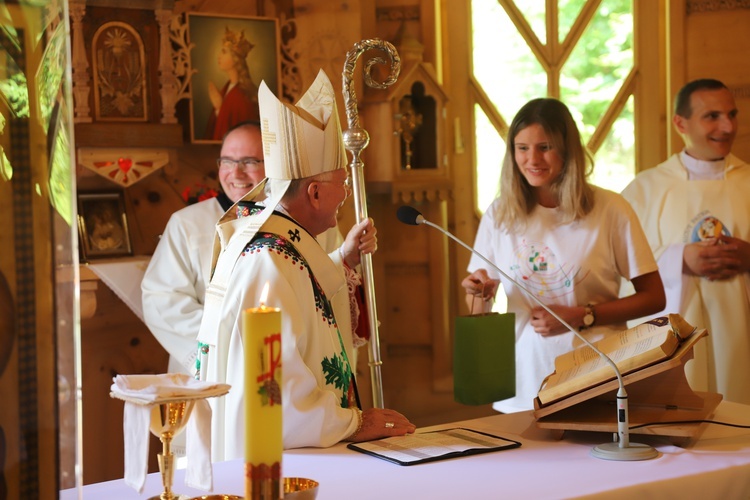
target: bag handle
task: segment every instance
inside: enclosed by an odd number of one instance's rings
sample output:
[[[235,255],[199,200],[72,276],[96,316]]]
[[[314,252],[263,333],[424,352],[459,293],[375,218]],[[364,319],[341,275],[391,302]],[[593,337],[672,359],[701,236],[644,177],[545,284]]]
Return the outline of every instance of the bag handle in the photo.
[[[482,311],[477,314],[473,314],[476,295],[472,295],[472,298],[470,312],[473,315],[481,315],[490,313],[492,310],[492,305],[491,305],[494,301],[495,296],[494,295],[490,301],[485,301],[490,303],[489,311],[485,311],[485,305],[483,304]],[[483,298],[487,283],[485,280],[482,287],[482,292],[481,294]],[[485,302],[482,298],[483,303]]]

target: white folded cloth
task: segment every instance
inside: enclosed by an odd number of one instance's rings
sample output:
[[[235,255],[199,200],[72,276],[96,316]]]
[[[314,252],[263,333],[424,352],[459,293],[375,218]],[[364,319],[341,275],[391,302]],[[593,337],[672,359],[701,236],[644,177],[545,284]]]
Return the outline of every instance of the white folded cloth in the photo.
[[[111,389],[111,396],[125,401],[123,426],[125,459],[125,482],[140,493],[143,489],[147,473],[150,417],[153,405],[184,400],[194,400],[195,406],[187,424],[187,467],[185,481],[188,486],[208,491],[212,489],[212,472],[210,450],[211,409],[205,398],[225,395],[231,387],[227,384],[212,383],[197,380],[186,374],[159,374],[157,375],[119,375],[114,377]]]

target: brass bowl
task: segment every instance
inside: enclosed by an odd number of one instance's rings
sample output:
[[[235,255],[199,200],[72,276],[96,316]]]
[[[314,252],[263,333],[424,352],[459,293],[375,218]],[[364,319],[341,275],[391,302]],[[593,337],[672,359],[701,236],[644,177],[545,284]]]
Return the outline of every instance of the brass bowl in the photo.
[[[284,496],[285,499],[300,500],[315,500],[318,491],[319,483],[312,479],[293,477],[283,478]],[[189,500],[244,500],[241,496],[225,494],[211,494],[192,498]]]
[[[201,496],[192,498],[189,500],[243,500],[243,497],[235,495],[223,494],[213,494],[209,495]]]
[[[317,495],[319,484],[317,481],[308,478],[290,477],[286,477],[283,479],[284,483],[284,499],[303,500],[314,500]]]

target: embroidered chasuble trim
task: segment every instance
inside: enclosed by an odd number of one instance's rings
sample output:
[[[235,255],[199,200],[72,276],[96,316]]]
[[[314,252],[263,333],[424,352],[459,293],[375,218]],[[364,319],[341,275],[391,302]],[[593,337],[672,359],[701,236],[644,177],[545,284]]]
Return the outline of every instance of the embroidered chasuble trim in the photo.
[[[351,365],[346,352],[341,334],[336,321],[332,305],[312,271],[308,263],[293,244],[286,238],[280,235],[261,231],[248,244],[242,252],[242,257],[265,251],[275,252],[289,260],[291,264],[298,267],[300,271],[306,271],[310,279],[315,299],[316,311],[321,314],[321,319],[329,326],[335,328],[339,344],[340,354],[334,354],[332,358],[324,357],[321,363],[326,385],[331,386],[342,393],[340,404],[344,409],[357,405],[352,382],[353,375]],[[299,232],[290,232],[299,240]]]

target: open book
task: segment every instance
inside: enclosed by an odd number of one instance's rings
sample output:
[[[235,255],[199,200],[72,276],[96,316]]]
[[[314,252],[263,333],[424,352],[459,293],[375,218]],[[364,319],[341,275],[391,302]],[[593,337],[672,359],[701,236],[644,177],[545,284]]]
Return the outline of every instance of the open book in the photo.
[[[626,330],[609,335],[593,344],[603,353],[613,360],[623,375],[669,358],[677,349],[680,343],[692,335],[697,330],[677,314],[669,314],[668,317],[659,317]],[[588,346],[585,345],[557,357],[555,361],[555,371],[546,377],[538,394],[539,401],[543,406],[615,378],[616,376],[612,367]]]

